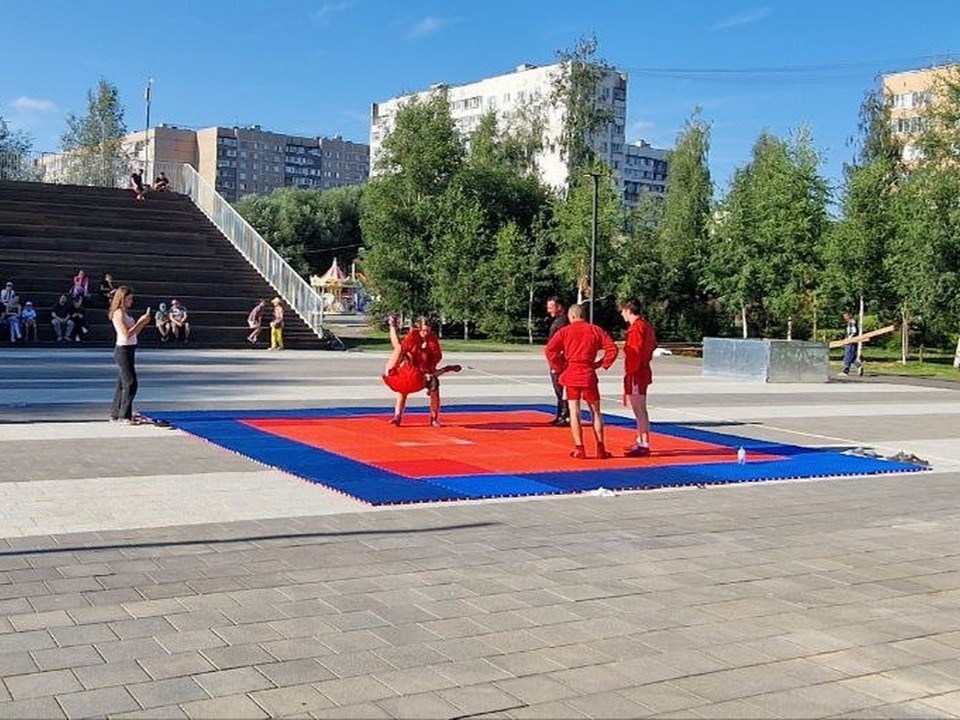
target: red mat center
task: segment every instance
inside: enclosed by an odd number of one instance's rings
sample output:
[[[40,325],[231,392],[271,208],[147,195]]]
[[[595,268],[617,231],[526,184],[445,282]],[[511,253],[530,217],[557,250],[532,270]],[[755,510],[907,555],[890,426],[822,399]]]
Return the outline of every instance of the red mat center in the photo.
[[[255,419],[243,420],[244,424],[272,434],[330,452],[413,479],[447,476],[508,474],[606,469],[731,462],[736,460],[736,450],[725,446],[656,433],[651,434],[652,457],[639,459],[622,457],[622,451],[636,439],[634,429],[605,425],[607,449],[618,456],[601,462],[592,458],[586,461],[569,458],[572,441],[569,429],[546,426],[549,414],[530,410],[454,413],[443,414],[443,428],[427,427],[427,415],[409,414],[400,428],[388,425],[389,415],[370,415],[342,417]],[[594,455],[595,448],[590,427],[585,424],[584,430],[588,455]],[[751,454],[751,461],[775,459],[779,456]]]

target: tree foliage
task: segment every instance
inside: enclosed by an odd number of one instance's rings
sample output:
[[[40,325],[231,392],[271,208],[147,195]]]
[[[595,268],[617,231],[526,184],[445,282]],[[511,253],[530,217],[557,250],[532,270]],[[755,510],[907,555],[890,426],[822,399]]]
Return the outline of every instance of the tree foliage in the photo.
[[[358,255],[361,244],[360,223],[360,212],[363,190],[359,187],[349,187],[320,190],[288,187],[277,189],[267,196],[247,195],[235,203],[235,208],[291,266],[303,275],[322,274],[336,258],[341,268],[348,268]]]
[[[32,140],[26,132],[11,129],[5,119],[0,115],[0,179],[13,180],[23,180],[31,178],[31,174],[28,162],[28,156],[32,146]]]
[[[808,133],[801,131],[789,142],[764,132],[756,142],[750,163],[736,172],[731,190],[722,206],[716,240],[706,274],[707,282],[720,301],[732,312],[748,316],[764,334],[786,327],[788,320],[798,320],[812,313],[812,294],[818,278],[818,248],[827,226],[828,186],[818,173],[819,159]]]
[[[438,93],[425,99],[414,99],[397,112],[394,129],[383,142],[386,151],[379,175],[368,184],[363,210],[363,268],[372,285],[376,311],[434,315],[461,325],[466,336],[474,326],[500,339],[522,327],[529,303],[529,287],[538,280],[543,257],[533,230],[548,205],[549,194],[532,173],[535,143],[528,143],[529,127],[501,127],[493,114],[484,115],[471,137],[460,137],[450,115],[445,94]],[[502,281],[506,267],[512,266],[511,283]],[[444,147],[444,152],[424,149],[426,144]],[[525,244],[535,249],[529,255],[523,252]]]
[[[127,132],[124,116],[124,109],[120,102],[117,87],[101,77],[94,89],[88,90],[86,113],[79,116],[71,112],[66,119],[66,129],[61,137],[61,147],[67,153],[70,161],[66,179],[72,183],[112,186],[124,183],[129,173],[130,158],[122,141]]]
[[[666,320],[675,335],[691,340],[710,326],[706,318],[708,307],[703,289],[703,279],[709,256],[709,239],[708,235],[713,189],[709,168],[710,128],[696,110],[679,134],[674,150],[668,156],[669,169],[664,202],[658,225],[656,248],[661,264],[662,277],[659,283],[666,306]]]
[[[593,135],[601,131],[612,119],[611,111],[599,101],[599,92],[603,79],[612,66],[597,56],[598,40],[594,34],[580,39],[573,48],[558,51],[557,55],[561,68],[554,80],[551,97],[552,103],[562,108],[564,119],[559,138],[559,154],[567,163],[572,184],[576,183],[575,179],[583,172],[591,170],[597,159],[591,140]]]

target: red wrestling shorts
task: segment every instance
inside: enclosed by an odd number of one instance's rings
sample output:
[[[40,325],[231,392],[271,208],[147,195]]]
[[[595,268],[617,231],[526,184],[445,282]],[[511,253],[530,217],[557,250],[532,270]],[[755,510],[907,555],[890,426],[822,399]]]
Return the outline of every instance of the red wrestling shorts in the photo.
[[[647,390],[652,381],[649,371],[630,374],[624,376],[624,394],[628,396],[637,395],[643,396],[647,394]]]
[[[568,400],[583,400],[589,403],[596,403],[600,401],[600,395],[597,381],[593,379],[587,387],[569,386],[565,386]]]
[[[418,392],[426,387],[426,379],[425,375],[410,364],[405,362],[392,369],[388,374],[381,376],[386,385],[396,392],[403,394],[410,394]]]

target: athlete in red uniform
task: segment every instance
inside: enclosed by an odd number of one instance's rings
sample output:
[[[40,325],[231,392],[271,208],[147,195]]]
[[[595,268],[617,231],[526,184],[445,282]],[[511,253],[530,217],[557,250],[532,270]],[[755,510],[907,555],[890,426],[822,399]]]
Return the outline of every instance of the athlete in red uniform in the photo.
[[[559,374],[559,380],[566,391],[569,408],[570,426],[575,447],[570,456],[580,459],[586,458],[581,425],[580,400],[585,400],[592,413],[594,434],[597,442],[597,458],[602,459],[610,457],[604,446],[604,429],[600,406],[600,398],[596,368],[610,369],[618,354],[618,349],[608,334],[600,328],[585,321],[582,305],[574,304],[567,310],[570,324],[558,331],[547,343],[545,354],[551,369]],[[598,361],[597,356],[602,350],[603,358]]]
[[[637,437],[635,443],[628,447],[624,453],[626,457],[645,457],[650,455],[649,440],[650,424],[646,398],[648,386],[652,383],[651,361],[657,345],[657,341],[654,329],[643,315],[640,303],[634,300],[621,302],[620,308],[621,316],[628,325],[624,347],[624,405],[630,404],[636,419],[637,429]]]
[[[389,328],[393,353],[387,363],[383,377],[384,382],[397,394],[394,417],[389,421],[396,426],[400,426],[408,395],[427,388],[430,404],[430,426],[440,427],[439,415],[440,409],[439,376],[447,372],[460,372],[461,365],[448,365],[441,368],[436,367],[443,356],[438,337],[432,331],[426,318],[421,318],[401,342],[398,335],[396,316],[389,316]]]

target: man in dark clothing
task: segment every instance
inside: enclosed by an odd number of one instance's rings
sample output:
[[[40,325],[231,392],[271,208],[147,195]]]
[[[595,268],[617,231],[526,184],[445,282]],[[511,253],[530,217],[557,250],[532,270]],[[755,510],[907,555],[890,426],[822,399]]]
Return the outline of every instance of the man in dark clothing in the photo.
[[[564,399],[564,389],[559,380],[559,374],[551,368],[550,376],[557,401],[555,418],[547,423],[554,426],[569,426],[569,408]],[[546,309],[548,314],[552,319],[548,334],[548,342],[561,329],[569,324],[569,321],[565,307],[558,297],[552,296],[546,301]]]
[[[53,307],[51,313],[51,321],[56,337],[57,341],[61,341],[68,340],[72,331],[72,325],[70,322],[70,318],[72,307],[65,294],[60,296],[59,300]]]

